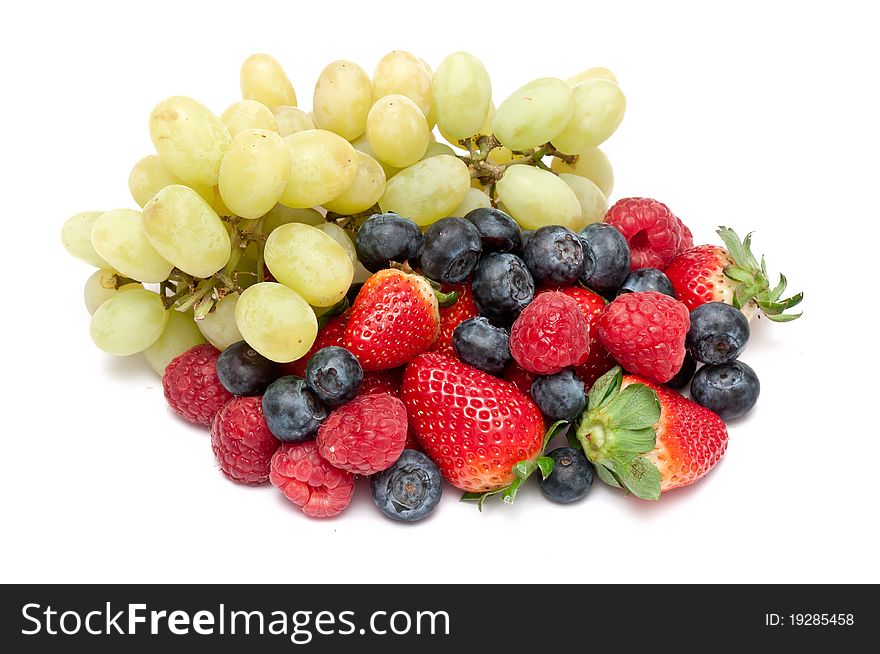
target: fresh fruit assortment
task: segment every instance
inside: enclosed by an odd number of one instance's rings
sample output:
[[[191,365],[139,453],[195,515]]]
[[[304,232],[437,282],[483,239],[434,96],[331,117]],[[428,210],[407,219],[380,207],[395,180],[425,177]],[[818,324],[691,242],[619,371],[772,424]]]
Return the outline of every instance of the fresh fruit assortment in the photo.
[[[349,506],[358,476],[369,476],[373,500],[381,512],[397,521],[419,521],[435,511],[446,483],[480,505],[496,494],[509,502],[536,471],[541,493],[554,503],[574,503],[589,494],[594,478],[648,500],[702,478],[720,460],[729,442],[725,423],[751,410],[761,390],[756,371],[738,359],[750,338],[749,319],[760,312],[772,321],[791,321],[802,294],[784,298],[785,276],[772,286],[765,263],[751,253],[751,238],[720,227],[722,245],[694,245],[691,230],[666,204],[651,198],[623,198],[608,207],[613,184],[612,164],[598,147],[616,131],[627,103],[611,71],[593,68],[566,80],[545,77],[523,85],[495,108],[489,74],[473,54],[452,53],[433,72],[423,59],[395,50],[379,60],[372,77],[350,60],[329,63],[316,82],[311,113],[304,111],[281,64],[265,53],[248,57],[241,69],[241,97],[218,116],[192,98],[174,96],[161,101],[150,114],[149,129],[156,152],[136,162],[128,181],[139,210],[125,208],[77,213],[61,229],[68,252],[97,269],[84,285],[95,345],[113,356],[142,354],[161,377],[168,404],[182,419],[208,427],[220,472],[239,484],[271,483],[308,517],[332,517]]]

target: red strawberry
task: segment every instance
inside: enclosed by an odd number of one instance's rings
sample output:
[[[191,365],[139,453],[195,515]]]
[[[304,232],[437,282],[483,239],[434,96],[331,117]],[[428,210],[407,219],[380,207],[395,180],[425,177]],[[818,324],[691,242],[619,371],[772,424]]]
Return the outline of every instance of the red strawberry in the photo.
[[[330,317],[320,330],[314,343],[308,352],[299,359],[282,365],[283,374],[304,378],[306,365],[312,356],[320,349],[331,346],[342,346],[343,336],[351,314],[350,308],[340,314]]]
[[[522,368],[514,362],[507,367],[504,372],[503,378],[512,383],[524,394],[531,398],[531,385],[538,375]]]
[[[660,383],[668,382],[681,368],[685,355],[685,339],[690,326],[689,312],[684,304],[664,294],[650,291],[623,294],[607,306],[599,318],[598,327],[599,339],[613,357],[628,370]]]
[[[400,381],[395,371],[379,371],[365,373],[363,379],[360,390],[357,397],[382,393],[388,393],[396,397],[399,393]]]
[[[539,295],[527,306],[513,324],[510,334],[510,347],[512,356],[518,365],[531,372],[544,375],[554,374],[569,366],[583,364],[588,357],[590,343],[589,326],[577,302],[567,295],[560,292],[549,291]]]
[[[586,385],[588,389],[599,377],[616,365],[614,360],[599,340],[598,333],[598,320],[607,303],[601,296],[588,289],[578,286],[570,286],[558,289],[558,291],[567,295],[576,301],[588,324],[589,341],[590,343],[588,356],[585,362],[575,366],[574,371]],[[539,294],[546,292],[540,289]]]
[[[427,351],[437,338],[440,325],[437,297],[425,277],[393,269],[387,269],[374,274],[364,284],[356,298],[342,344],[355,355],[366,372],[395,368],[407,363],[419,354]]]
[[[460,284],[442,284],[441,291],[445,293],[458,292],[458,299],[450,305],[439,308],[440,320],[440,330],[438,338],[430,349],[430,351],[442,352],[453,356],[457,356],[452,345],[452,333],[458,325],[468,319],[479,315],[479,311],[473,299],[470,288],[470,282]]]
[[[514,466],[524,461],[534,470],[534,462],[542,450],[543,418],[537,406],[511,383],[485,373],[445,354],[429,353],[415,358],[406,368],[400,395],[406,407],[410,422],[424,450],[437,465],[445,478],[457,488],[475,493],[498,491],[513,484],[515,479]],[[513,490],[520,484],[518,478]]]
[[[621,487],[643,499],[658,499],[662,492],[691,484],[709,472],[724,454],[728,441],[726,427],[717,415],[669,389],[635,376],[622,376],[618,367],[597,380],[590,394],[588,408],[577,431],[577,436],[588,458],[595,464],[597,473],[601,479],[612,486]]]
[[[624,198],[615,203],[607,212],[603,221],[614,226],[624,235],[630,248],[632,270],[649,267],[663,269],[680,250],[683,239],[683,224],[669,209],[664,203],[648,198]]]
[[[781,323],[795,319],[802,314],[789,314],[783,313],[801,302],[803,293],[782,299],[787,283],[785,276],[780,274],[779,283],[771,289],[764,260],[759,263],[751,251],[751,233],[742,241],[732,229],[720,226],[718,233],[726,246],[704,245],[691,248],[677,255],[670,263],[665,271],[678,297],[691,310],[707,302],[723,302],[741,309],[750,319],[759,309],[770,319]]]

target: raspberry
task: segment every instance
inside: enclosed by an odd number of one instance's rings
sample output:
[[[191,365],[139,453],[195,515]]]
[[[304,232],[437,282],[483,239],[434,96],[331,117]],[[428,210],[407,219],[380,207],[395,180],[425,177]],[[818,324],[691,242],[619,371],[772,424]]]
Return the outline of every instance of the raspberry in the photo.
[[[232,395],[220,382],[216,372],[216,365],[220,352],[211,345],[201,344],[191,348],[171,361],[166,368],[162,381],[165,398],[172,409],[181,417],[190,422],[210,427],[215,417]]]
[[[351,308],[341,314],[331,317],[320,330],[314,343],[307,353],[297,360],[282,365],[282,375],[293,375],[304,378],[307,363],[318,350],[330,346],[342,346],[342,340],[351,312]]]
[[[605,215],[604,222],[613,225],[624,235],[630,248],[631,256],[631,270],[649,267],[663,270],[678,252],[683,238],[683,225],[664,203],[648,198],[626,198],[620,200],[611,207]]]
[[[457,301],[448,307],[439,307],[440,321],[440,331],[437,339],[431,347],[429,351],[441,352],[453,356],[457,356],[452,345],[452,334],[457,326],[468,319],[479,315],[479,311],[473,299],[470,288],[470,282],[460,284],[444,284],[440,287],[442,292],[447,293],[458,290],[459,295]]]
[[[317,438],[320,453],[330,464],[355,474],[368,475],[387,469],[399,458],[406,442],[408,425],[406,410],[400,399],[386,393],[360,397],[334,411],[319,428]]]
[[[600,341],[620,364],[628,371],[659,383],[665,383],[674,377],[681,367],[685,356],[685,340],[690,324],[689,312],[684,304],[664,294],[651,291],[623,294],[608,305],[600,317],[598,327]]]
[[[598,331],[598,320],[606,305],[606,301],[602,297],[590,290],[579,286],[569,286],[558,290],[576,301],[588,324],[589,330],[590,348],[588,357],[582,364],[575,366],[575,373],[589,389],[596,380],[615,365],[614,360],[603,345],[599,342]]]
[[[235,397],[225,404],[212,423],[211,432],[212,447],[221,471],[232,481],[249,485],[262,484],[268,480],[270,461],[280,443],[271,433],[264,418],[262,408],[262,398],[258,396]]]
[[[551,291],[540,294],[524,309],[511,328],[510,343],[511,354],[518,365],[530,372],[545,375],[554,374],[566,367],[583,363],[588,357],[590,345],[589,326],[577,302],[562,292]]]
[[[676,218],[679,224],[681,232],[681,241],[678,250],[676,254],[680,253],[694,246],[693,236],[691,231],[680,219]]]
[[[313,440],[301,443],[283,443],[275,452],[271,459],[270,482],[307,515],[311,517],[322,518],[335,516],[349,506],[353,494],[355,478],[352,474],[334,467],[320,456],[317,445]]]
[[[400,384],[400,376],[397,370],[366,372],[362,382],[358,397],[383,393],[388,393],[396,397],[398,395]]]

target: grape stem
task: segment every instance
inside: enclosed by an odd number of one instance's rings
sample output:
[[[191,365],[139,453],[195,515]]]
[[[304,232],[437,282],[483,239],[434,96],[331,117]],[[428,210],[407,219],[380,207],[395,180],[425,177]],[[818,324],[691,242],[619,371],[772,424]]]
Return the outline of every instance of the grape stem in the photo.
[[[577,161],[578,155],[570,155],[559,152],[550,142],[525,151],[512,151],[518,158],[503,164],[491,162],[488,158],[491,152],[503,146],[494,135],[481,135],[475,138],[460,139],[459,144],[468,150],[468,154],[458,157],[468,165],[471,178],[491,187],[490,191],[494,194],[494,185],[503,175],[507,168],[513,165],[531,165],[551,172],[550,167],[544,162],[544,158],[548,156],[556,157],[569,164],[573,164]]]

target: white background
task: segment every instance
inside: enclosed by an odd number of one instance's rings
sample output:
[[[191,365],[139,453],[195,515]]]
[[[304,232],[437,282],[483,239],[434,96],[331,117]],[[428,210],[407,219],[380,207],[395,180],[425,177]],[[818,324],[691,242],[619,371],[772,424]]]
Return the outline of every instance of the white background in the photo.
[[[3,11],[0,157],[4,230],[3,314],[0,580],[7,582],[392,582],[587,581],[598,582],[879,582],[877,543],[876,281],[878,145],[877,22],[867,3],[756,2],[714,3],[442,2],[186,2],[13,4]],[[744,358],[760,374],[763,392],[755,412],[731,426],[729,454],[705,481],[650,504],[622,496],[599,483],[579,506],[555,507],[529,488],[513,507],[491,506],[482,515],[449,491],[434,517],[421,525],[398,526],[378,514],[362,481],[350,510],[330,522],[309,521],[272,488],[246,489],[226,481],[215,468],[207,432],[178,421],[166,408],[159,380],[139,357],[115,360],[92,347],[80,289],[91,269],[67,257],[58,239],[61,223],[75,211],[133,205],[125,184],[132,163],[151,151],[146,119],[153,105],[167,95],[189,94],[219,112],[238,98],[238,66],[251,52],[271,52],[284,64],[305,108],[320,69],[334,59],[351,58],[368,70],[390,49],[409,49],[435,65],[450,51],[467,50],[479,55],[493,76],[496,103],[527,80],[603,65],[614,69],[628,98],[627,119],[604,148],[616,167],[614,198],[643,194],[666,201],[704,243],[719,223],[756,232],[755,247],[806,296],[803,320],[781,326],[758,321]]]

